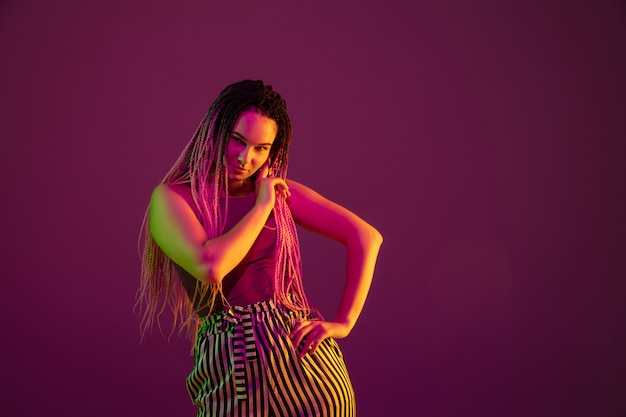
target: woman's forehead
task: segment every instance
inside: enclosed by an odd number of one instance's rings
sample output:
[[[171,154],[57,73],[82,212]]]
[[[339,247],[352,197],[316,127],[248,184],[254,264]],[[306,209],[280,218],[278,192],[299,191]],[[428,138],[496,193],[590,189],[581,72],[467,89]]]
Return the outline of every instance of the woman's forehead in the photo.
[[[277,125],[275,121],[255,111],[250,110],[242,113],[234,124],[233,133],[234,133],[251,143],[273,143],[277,132]]]

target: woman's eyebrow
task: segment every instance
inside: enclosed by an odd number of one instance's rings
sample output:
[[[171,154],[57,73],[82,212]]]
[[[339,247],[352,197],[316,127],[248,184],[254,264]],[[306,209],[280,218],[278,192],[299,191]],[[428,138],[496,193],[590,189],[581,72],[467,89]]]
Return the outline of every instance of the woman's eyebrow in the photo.
[[[242,139],[246,141],[248,141],[246,137],[239,133],[235,131],[233,131],[232,134],[233,136],[237,136],[237,137]]]
[[[233,131],[231,135],[236,136],[241,139],[249,143],[251,142],[246,138],[246,137],[239,133],[235,131]],[[267,143],[254,144],[253,146],[272,146],[272,143],[267,142]]]

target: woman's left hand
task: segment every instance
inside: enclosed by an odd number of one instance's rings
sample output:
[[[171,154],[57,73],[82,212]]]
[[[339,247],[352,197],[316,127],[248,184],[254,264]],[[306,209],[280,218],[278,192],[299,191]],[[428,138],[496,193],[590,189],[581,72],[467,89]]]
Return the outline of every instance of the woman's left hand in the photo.
[[[300,357],[304,357],[306,353],[312,354],[324,339],[331,337],[335,339],[345,338],[349,332],[348,326],[342,323],[317,320],[305,320],[295,324],[290,335],[294,348]]]

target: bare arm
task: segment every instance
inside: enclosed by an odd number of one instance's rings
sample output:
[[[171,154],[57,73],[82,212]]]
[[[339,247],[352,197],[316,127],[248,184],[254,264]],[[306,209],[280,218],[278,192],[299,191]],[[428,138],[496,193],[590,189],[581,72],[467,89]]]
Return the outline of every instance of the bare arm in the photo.
[[[292,337],[295,346],[303,345],[311,353],[325,337],[341,338],[347,336],[355,324],[363,308],[372,280],[377,256],[382,240],[381,234],[373,227],[353,213],[323,197],[308,187],[293,181],[289,181],[291,196],[289,200],[291,210],[296,222],[307,229],[332,239],[346,246],[347,252],[347,263],[346,280],[337,316],[332,322],[303,322],[293,328]]]
[[[217,284],[243,260],[261,231],[274,206],[276,187],[283,193],[288,193],[287,185],[282,180],[275,178],[266,178],[266,172],[257,182],[257,198],[254,206],[229,232],[210,240],[191,207],[191,197],[179,186],[160,184],[153,192],[150,203],[150,230],[155,240],[167,256],[197,279],[206,284]]]

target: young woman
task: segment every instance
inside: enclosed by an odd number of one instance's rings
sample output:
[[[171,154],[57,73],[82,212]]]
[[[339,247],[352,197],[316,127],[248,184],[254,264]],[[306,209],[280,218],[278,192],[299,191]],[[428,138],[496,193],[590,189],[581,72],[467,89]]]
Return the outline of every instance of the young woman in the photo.
[[[174,313],[174,324],[187,329],[194,342],[194,367],[187,380],[187,388],[201,416],[355,416],[354,395],[343,358],[335,339],[346,337],[354,326],[368,294],[382,237],[378,231],[350,211],[326,199],[306,186],[286,178],[289,146],[292,131],[285,101],[269,86],[260,81],[246,80],[226,87],[212,105],[189,143],[170,171],[153,192],[144,228],[145,238],[139,303],[144,306],[142,332],[146,332],[168,305]],[[296,224],[341,243],[347,247],[346,281],[338,313],[333,320],[327,321],[310,305],[303,290]]]

